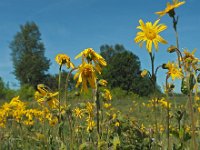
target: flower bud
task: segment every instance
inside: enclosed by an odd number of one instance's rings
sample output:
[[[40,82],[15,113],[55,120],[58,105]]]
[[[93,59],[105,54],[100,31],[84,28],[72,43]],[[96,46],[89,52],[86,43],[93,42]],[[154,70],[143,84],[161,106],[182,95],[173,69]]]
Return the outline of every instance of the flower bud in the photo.
[[[141,73],[141,75],[143,78],[148,74],[148,70],[144,69]]]
[[[162,64],[162,69],[168,69],[168,68],[166,64]]]
[[[174,84],[170,84],[170,89],[174,89],[175,87],[175,85]]]
[[[172,53],[176,51],[177,47],[173,45],[172,45],[166,50],[170,53]]]
[[[107,86],[108,82],[106,80],[102,79],[98,81],[98,85],[103,86]]]

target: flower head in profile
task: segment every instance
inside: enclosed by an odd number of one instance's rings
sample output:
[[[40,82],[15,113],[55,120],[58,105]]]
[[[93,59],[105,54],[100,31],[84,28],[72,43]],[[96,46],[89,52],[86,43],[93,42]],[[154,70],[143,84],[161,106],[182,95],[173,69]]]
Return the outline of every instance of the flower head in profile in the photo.
[[[95,122],[90,118],[89,118],[85,121],[87,121],[87,131],[90,132],[94,129],[95,125]]]
[[[109,90],[108,89],[104,89],[104,93],[102,93],[102,97],[106,100],[108,101],[112,99],[112,96]]]
[[[70,57],[65,54],[58,54],[55,58],[55,60],[60,66],[65,65],[67,65],[65,66],[69,69],[70,68],[75,68],[74,64],[70,61]]]
[[[49,107],[55,109],[53,108],[58,108],[59,104],[59,101],[54,97],[58,95],[58,92],[53,93],[48,87],[43,84],[38,84],[37,86],[37,90],[39,90],[35,92],[35,99],[36,99],[38,103],[43,104],[48,103]]]
[[[139,46],[142,47],[143,43],[146,42],[146,48],[150,54],[152,51],[152,44],[154,44],[155,49],[158,50],[158,43],[168,44],[167,43],[167,41],[160,36],[159,33],[163,31],[167,28],[167,26],[163,24],[158,24],[160,20],[156,20],[152,25],[152,22],[148,22],[145,24],[140,18],[139,22],[140,24],[141,25],[136,28],[142,30],[138,32],[134,40],[137,43],[139,43]]]
[[[98,84],[101,86],[105,86],[103,87],[107,86],[108,82],[106,80],[102,79],[98,81]]]
[[[111,108],[111,103],[105,103],[103,104],[104,108],[108,109]]]
[[[185,1],[179,2],[179,0],[173,0],[172,4],[171,4],[168,2],[165,9],[162,11],[157,12],[155,13],[161,17],[165,15],[165,14],[169,14],[170,17],[173,17],[175,14],[174,9],[177,8],[182,5],[185,4]]]
[[[78,70],[77,73],[74,75],[74,79],[78,79],[77,80],[76,88],[77,87],[82,83],[82,90],[80,91],[87,91],[88,89],[87,84],[88,86],[88,82],[89,84],[92,88],[93,89],[97,88],[96,87],[96,82],[97,76],[96,78],[95,70],[92,64],[85,63],[81,64],[78,68]]]
[[[182,70],[179,68],[177,64],[170,62],[168,62],[165,66],[168,70],[167,74],[172,78],[173,81],[175,78],[181,79],[183,76]]]
[[[93,115],[94,108],[94,104],[90,102],[87,102],[86,105],[86,111],[89,115],[89,116]]]
[[[200,67],[198,65],[199,59],[194,56],[194,55],[196,51],[196,49],[195,49],[191,52],[190,52],[185,49],[183,53],[184,53],[184,55],[182,59],[183,64],[186,69],[190,69],[188,68],[191,67],[195,70]]]
[[[143,78],[148,74],[148,70],[144,69],[143,71],[142,69],[141,76]]]
[[[75,57],[75,59],[82,57],[82,64],[85,60],[86,58],[87,62],[91,64],[92,62],[93,61],[95,65],[96,70],[100,73],[101,71],[101,66],[106,66],[107,64],[104,58],[93,50],[92,48],[88,48],[84,50]]]
[[[162,106],[165,108],[169,108],[167,107],[171,108],[171,102],[170,104],[168,99],[167,101],[165,98],[161,98],[163,99],[159,100],[159,102],[161,105]]]

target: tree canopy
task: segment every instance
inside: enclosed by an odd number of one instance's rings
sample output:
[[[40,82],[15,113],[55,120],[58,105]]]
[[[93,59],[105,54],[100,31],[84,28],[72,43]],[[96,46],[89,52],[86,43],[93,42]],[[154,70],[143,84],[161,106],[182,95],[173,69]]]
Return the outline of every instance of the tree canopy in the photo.
[[[39,83],[43,82],[45,78],[46,71],[48,71],[50,64],[50,60],[45,57],[45,50],[44,45],[41,41],[41,34],[37,25],[33,22],[28,22],[24,25],[20,25],[20,30],[14,37],[14,38],[10,44],[10,47],[12,51],[11,55],[12,57],[13,64],[14,70],[13,72],[16,77],[20,82],[21,85],[28,84],[34,86],[35,86]]]
[[[100,51],[101,55],[105,58],[108,63],[108,66],[104,69],[102,74],[103,78],[109,81],[109,86],[110,84],[111,88],[119,87],[128,92],[133,92],[138,94],[142,96],[146,96],[150,94],[152,91],[152,86],[150,82],[147,78],[142,78],[139,73],[141,69],[139,57],[134,54],[130,51],[126,50],[123,45],[116,44],[115,46],[104,45],[100,47]]]

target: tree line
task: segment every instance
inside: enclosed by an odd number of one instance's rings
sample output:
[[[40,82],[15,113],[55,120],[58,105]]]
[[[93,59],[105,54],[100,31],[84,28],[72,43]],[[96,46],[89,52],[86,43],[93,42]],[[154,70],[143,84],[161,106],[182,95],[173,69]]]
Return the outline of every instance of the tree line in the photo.
[[[34,22],[28,22],[25,24],[20,26],[20,31],[16,33],[16,34],[10,44],[10,47],[12,51],[11,55],[13,66],[13,73],[19,82],[21,87],[27,85],[36,88],[37,84],[41,83],[45,84],[55,90],[57,89],[58,78],[58,74],[53,75],[48,73],[48,70],[51,64],[50,60],[45,55],[45,47],[43,41],[42,43],[41,34],[39,28]],[[141,96],[145,96],[149,95],[152,91],[152,87],[151,83],[147,78],[143,78],[140,76],[141,64],[140,60],[134,53],[128,50],[122,45],[117,44],[113,46],[111,45],[102,45],[100,48],[100,54],[104,57],[108,64],[106,68],[104,69],[102,75],[98,78],[102,78],[108,81],[110,88],[114,88],[119,87],[123,90],[127,91],[127,93],[132,92],[137,94]],[[75,85],[75,83],[72,76],[70,80],[70,84],[69,88],[72,89]],[[0,87],[0,95],[2,91],[1,91],[4,87],[2,79],[1,78]],[[66,76],[63,76],[63,85]],[[67,75],[66,71],[63,75]]]

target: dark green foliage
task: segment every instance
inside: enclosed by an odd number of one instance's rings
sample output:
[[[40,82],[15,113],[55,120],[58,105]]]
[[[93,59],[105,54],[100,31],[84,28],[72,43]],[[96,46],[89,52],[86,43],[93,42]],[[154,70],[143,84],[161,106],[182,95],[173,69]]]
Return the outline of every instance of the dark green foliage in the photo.
[[[43,83],[49,87],[54,91],[58,90],[58,81],[59,75],[57,74],[53,75],[49,74],[47,75],[46,76],[46,77]],[[63,70],[61,76],[61,89],[63,90],[65,89],[66,81],[68,74],[69,73]],[[73,79],[73,74],[71,74],[68,81],[68,90],[71,90],[75,88],[75,81]]]
[[[29,23],[29,22],[22,26],[20,28],[20,32],[19,32],[15,35],[13,40],[10,45],[12,52],[11,54],[13,63],[14,71],[13,73],[20,82],[21,85],[28,84],[32,86],[36,86],[39,83],[43,81],[45,77],[45,73],[49,68],[50,64],[50,60],[47,59],[44,55],[45,51],[44,44],[41,42],[40,33],[37,25],[33,22]]]
[[[31,86],[27,84],[25,84],[22,86],[21,87],[17,92],[17,95],[19,95],[21,100],[26,101],[30,101],[34,99],[34,95],[35,91],[34,87]]]
[[[139,73],[140,71],[140,61],[138,57],[138,56],[127,50],[121,45],[118,44],[113,47],[111,46],[105,45],[100,47],[101,54],[106,60],[108,64],[108,66],[104,69],[102,74],[103,78],[109,81],[109,86],[110,84],[111,88],[119,87],[128,92],[133,92],[140,95],[141,96],[145,96],[149,95],[152,91],[152,87],[151,83],[148,79],[144,78],[141,78]]]
[[[5,90],[4,92],[5,87],[4,83],[1,77],[0,78],[0,96],[1,100],[3,98],[5,98]]]
[[[9,88],[9,85],[4,83],[3,79],[0,77],[0,100],[4,100],[3,101],[12,99],[16,94],[16,91]]]

